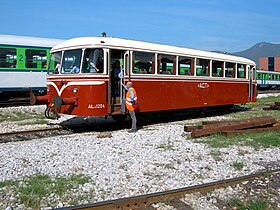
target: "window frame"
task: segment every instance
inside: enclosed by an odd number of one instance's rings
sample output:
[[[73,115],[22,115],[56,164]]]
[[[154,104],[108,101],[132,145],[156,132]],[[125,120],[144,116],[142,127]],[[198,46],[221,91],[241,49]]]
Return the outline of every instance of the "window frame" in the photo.
[[[130,64],[131,62],[131,67],[130,74],[135,75],[158,75],[157,72],[158,71],[157,68],[157,57],[158,59],[157,53],[149,51],[142,51],[138,50],[140,51],[132,50],[134,51],[130,51],[131,56],[130,57],[131,61]],[[152,72],[150,73],[142,73],[134,72],[135,64],[135,52],[137,52],[151,54],[153,55],[152,60],[152,64],[151,69],[152,67]],[[154,70],[153,67],[153,62],[154,64]]]
[[[13,61],[16,61],[14,62],[16,63],[13,62],[13,65],[15,65],[15,67],[10,67],[10,64],[9,67],[0,67],[0,69],[17,69],[18,67],[18,55],[17,48],[13,47],[6,47],[0,46],[0,49],[7,49],[11,51],[11,50],[15,51],[15,54],[13,56]],[[7,54],[5,54],[6,56],[6,61],[7,59]],[[4,62],[7,63],[9,64],[9,62]]]

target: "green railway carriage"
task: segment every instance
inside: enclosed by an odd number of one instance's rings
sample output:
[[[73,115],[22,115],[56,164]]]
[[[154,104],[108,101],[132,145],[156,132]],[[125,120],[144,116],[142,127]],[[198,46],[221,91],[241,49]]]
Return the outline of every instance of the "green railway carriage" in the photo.
[[[50,49],[54,46],[62,42],[62,40],[31,37],[8,35],[0,35],[0,101],[4,101],[11,98],[15,98],[28,95],[30,90],[36,93],[45,92],[46,88],[46,75],[48,66],[48,62],[50,54]],[[55,65],[51,63],[50,65]]]
[[[260,88],[270,88],[279,87],[280,85],[280,72],[276,72],[268,71],[257,70],[256,77],[257,82],[257,86]]]

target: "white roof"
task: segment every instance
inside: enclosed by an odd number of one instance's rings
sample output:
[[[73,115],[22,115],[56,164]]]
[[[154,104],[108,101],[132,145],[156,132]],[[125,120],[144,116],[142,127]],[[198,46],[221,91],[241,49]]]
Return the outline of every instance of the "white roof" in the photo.
[[[36,37],[22,36],[8,35],[4,35],[0,34],[0,46],[1,44],[6,45],[25,46],[48,47],[50,48],[64,41],[65,40],[57,39],[42,38]]]
[[[109,37],[82,37],[80,38],[76,38],[68,40],[57,45],[53,47],[52,51],[58,51],[62,50],[82,48],[101,47],[107,47],[111,48],[131,50],[140,51],[149,51],[161,53],[166,53],[166,54],[170,53],[178,55],[182,55],[195,57],[229,61],[234,62],[244,63],[252,65],[255,65],[254,61],[246,58],[230,55],[225,54],[199,50],[187,48],[171,46],[167,45],[151,43],[147,42],[130,40],[126,39],[117,38]]]

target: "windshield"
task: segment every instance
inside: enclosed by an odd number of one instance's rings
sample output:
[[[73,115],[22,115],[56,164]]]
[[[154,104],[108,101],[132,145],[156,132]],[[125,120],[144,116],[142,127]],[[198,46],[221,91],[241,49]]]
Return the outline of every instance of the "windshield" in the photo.
[[[74,50],[69,50],[64,52],[63,56],[61,69],[61,73],[78,73],[80,72],[80,68],[81,60],[82,51],[81,49],[78,49]]]
[[[48,74],[58,74],[60,70],[60,66],[61,60],[62,52],[54,52],[56,53],[52,53],[50,59],[48,70]]]

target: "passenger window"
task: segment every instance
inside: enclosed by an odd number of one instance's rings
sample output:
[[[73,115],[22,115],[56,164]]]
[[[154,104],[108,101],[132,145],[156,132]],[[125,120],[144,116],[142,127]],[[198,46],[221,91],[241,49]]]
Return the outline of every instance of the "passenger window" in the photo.
[[[235,68],[236,64],[234,63],[226,62],[225,65],[225,76],[228,77],[235,77]]]
[[[176,56],[167,55],[159,54],[158,57],[158,68],[159,74],[175,75],[176,73]]]
[[[0,48],[0,68],[16,68],[17,62],[16,49],[10,48]]]
[[[246,76],[246,65],[242,64],[238,64],[237,67],[237,78],[245,78]]]
[[[25,65],[26,68],[30,68],[45,69],[47,68],[47,54],[45,50],[26,50],[25,53],[26,60]]]
[[[103,49],[96,48],[98,49],[86,49],[84,52],[84,58],[82,70],[83,73],[103,73],[104,65],[103,53]]]
[[[212,63],[212,77],[223,77],[223,74],[224,62],[220,61],[217,61],[213,60]]]
[[[179,57],[179,75],[184,75],[193,76],[194,74],[194,58],[184,57]]]
[[[59,74],[60,69],[61,65],[61,60],[62,52],[54,52],[56,53],[52,53],[51,56],[48,69],[48,74]]]
[[[261,79],[261,75],[262,74],[258,73],[258,79]]]
[[[209,76],[209,62],[210,64],[209,60],[203,59],[201,59],[197,58],[196,61],[196,75],[199,76]]]
[[[155,54],[151,53],[141,52],[133,52],[133,73],[140,74],[154,74],[155,72]]]
[[[62,62],[61,73],[79,73],[80,69],[81,58],[82,50],[80,49],[76,49],[78,50],[70,50],[64,51]]]

